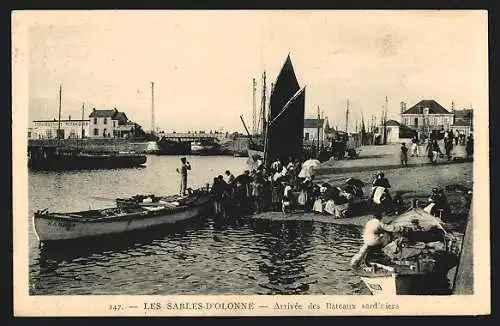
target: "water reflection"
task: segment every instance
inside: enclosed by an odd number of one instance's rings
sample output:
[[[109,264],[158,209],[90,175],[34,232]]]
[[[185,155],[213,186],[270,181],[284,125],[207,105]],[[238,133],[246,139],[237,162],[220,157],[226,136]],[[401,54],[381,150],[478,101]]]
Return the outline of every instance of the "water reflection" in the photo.
[[[215,217],[205,214],[200,217],[175,226],[156,227],[151,230],[118,236],[107,236],[102,239],[57,246],[39,248],[30,222],[30,295],[82,295],[86,294],[127,295],[229,294],[351,294],[360,292],[359,280],[348,267],[349,256],[358,249],[360,240],[359,229],[351,226],[313,222],[258,220],[249,217],[233,218]],[[46,208],[55,211],[73,211],[107,207],[115,202],[96,202],[91,197],[115,198],[144,193],[166,194],[178,192],[177,157],[148,157],[148,168],[140,169],[29,173],[29,220],[35,210]],[[244,168],[246,159],[192,157],[193,170],[188,182],[202,185],[209,179],[227,169],[237,172]]]

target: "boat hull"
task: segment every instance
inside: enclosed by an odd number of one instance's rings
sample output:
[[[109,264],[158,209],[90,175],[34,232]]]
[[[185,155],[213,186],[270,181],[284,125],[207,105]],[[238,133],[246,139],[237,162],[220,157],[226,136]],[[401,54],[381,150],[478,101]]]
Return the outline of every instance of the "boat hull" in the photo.
[[[143,230],[162,225],[172,224],[190,219],[196,217],[205,209],[209,207],[210,199],[207,195],[196,200],[193,204],[188,207],[178,207],[173,209],[153,211],[147,211],[130,214],[126,214],[122,216],[115,216],[108,218],[87,219],[69,218],[63,215],[59,218],[52,215],[35,214],[33,218],[33,222],[36,235],[40,242],[55,242],[67,240],[75,240],[115,234],[121,234],[133,231]]]
[[[55,154],[42,158],[33,158],[28,160],[28,167],[33,170],[68,170],[91,169],[101,169],[124,168],[136,167],[141,166],[146,163],[147,159],[146,155],[133,154],[129,155],[125,154],[89,154],[59,155]]]
[[[373,295],[439,295],[450,294],[450,287],[446,275],[425,274],[423,275],[392,275],[368,277],[360,277],[363,282],[368,288]]]
[[[158,149],[154,152],[154,154],[161,155],[185,155],[190,154],[190,142],[176,141],[165,140],[161,140],[157,142]]]

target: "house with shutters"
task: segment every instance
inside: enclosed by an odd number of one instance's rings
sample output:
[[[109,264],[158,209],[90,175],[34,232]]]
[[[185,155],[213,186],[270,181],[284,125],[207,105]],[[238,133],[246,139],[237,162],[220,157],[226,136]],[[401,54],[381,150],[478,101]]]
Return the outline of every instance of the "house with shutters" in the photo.
[[[405,106],[402,105],[401,110],[401,124],[402,124],[416,131],[419,138],[423,137],[429,137],[432,135],[436,135],[443,130],[450,130],[454,122],[454,114],[446,109],[435,100],[431,99],[432,100],[422,100],[408,109],[404,110]]]
[[[125,113],[118,111],[116,108],[112,109],[96,110],[95,107],[89,116],[89,131],[90,129],[89,138],[125,138],[132,132],[136,124],[128,119]]]

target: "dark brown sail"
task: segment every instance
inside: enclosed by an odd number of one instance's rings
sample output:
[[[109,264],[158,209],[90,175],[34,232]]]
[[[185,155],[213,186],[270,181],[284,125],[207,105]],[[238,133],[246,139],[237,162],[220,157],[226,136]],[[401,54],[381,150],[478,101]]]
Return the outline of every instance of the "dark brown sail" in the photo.
[[[270,99],[270,121],[279,114],[284,106],[293,96],[300,88],[292,64],[289,54],[284,63],[276,80]]]
[[[270,164],[274,159],[279,158],[283,163],[288,162],[290,158],[294,159],[297,158],[302,159],[303,147],[304,110],[305,108],[305,88],[302,88],[288,100],[278,113],[276,117],[270,121],[268,128],[268,138],[266,158],[266,163]]]

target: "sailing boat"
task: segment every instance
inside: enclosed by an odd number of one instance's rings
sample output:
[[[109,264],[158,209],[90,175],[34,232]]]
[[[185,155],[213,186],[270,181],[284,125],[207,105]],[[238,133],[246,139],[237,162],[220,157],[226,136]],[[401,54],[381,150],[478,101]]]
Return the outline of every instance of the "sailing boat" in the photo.
[[[122,168],[136,167],[141,166],[145,163],[147,159],[146,155],[131,153],[127,153],[112,151],[103,153],[91,152],[87,150],[83,150],[83,140],[82,147],[78,147],[78,142],[76,148],[65,146],[61,144],[61,135],[63,135],[61,127],[61,110],[62,86],[59,87],[59,117],[57,135],[57,144],[33,145],[28,145],[28,167],[33,170],[68,170],[91,169]],[[82,130],[84,121],[83,116],[83,106],[82,109]]]
[[[267,122],[263,122],[264,139],[250,140],[248,148],[249,160],[249,164],[259,158],[263,159],[265,165],[269,166],[272,161],[278,158],[284,162],[291,158],[302,158],[303,154],[303,137],[305,102],[305,87],[300,87],[296,77],[290,57],[290,55],[288,55],[275,82],[271,92],[269,109]]]

